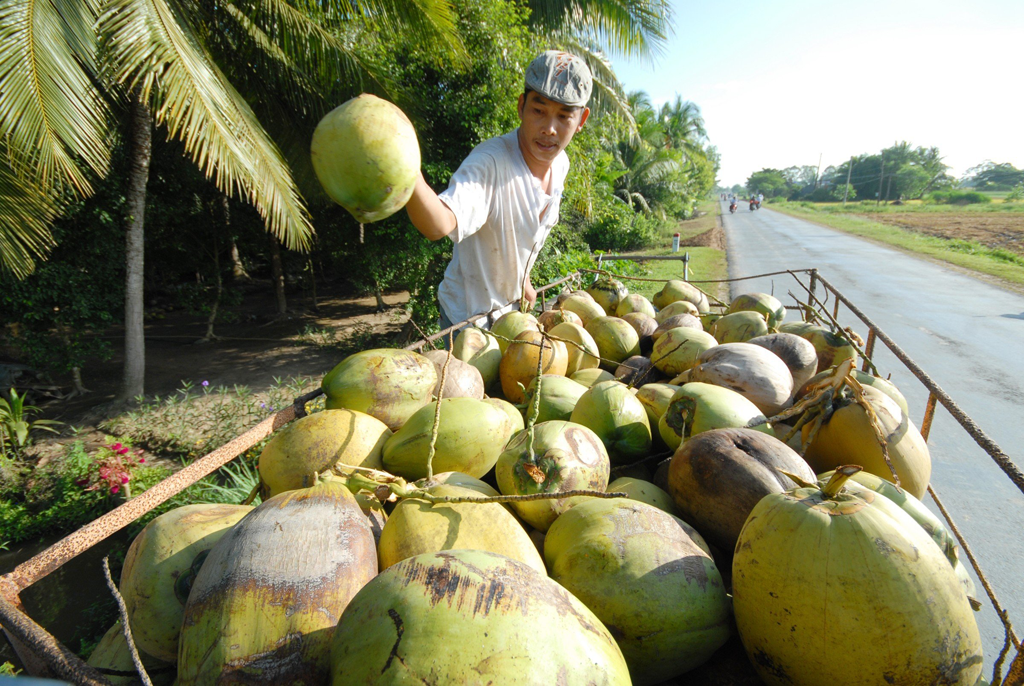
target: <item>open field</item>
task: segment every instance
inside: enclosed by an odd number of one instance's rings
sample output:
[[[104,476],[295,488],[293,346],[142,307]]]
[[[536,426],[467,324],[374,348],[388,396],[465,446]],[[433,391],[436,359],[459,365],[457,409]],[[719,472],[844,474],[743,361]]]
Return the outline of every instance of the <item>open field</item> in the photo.
[[[1016,204],[1002,205],[998,204],[958,207],[946,205],[911,204],[899,206],[849,204],[844,210],[841,204],[772,203],[769,208],[854,234],[1003,280],[1012,287],[1024,287],[1024,208]]]

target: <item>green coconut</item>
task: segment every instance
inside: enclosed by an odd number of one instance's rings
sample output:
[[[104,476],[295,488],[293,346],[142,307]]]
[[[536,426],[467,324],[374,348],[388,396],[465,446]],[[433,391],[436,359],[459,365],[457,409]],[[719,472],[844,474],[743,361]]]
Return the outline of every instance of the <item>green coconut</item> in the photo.
[[[580,317],[585,327],[594,318],[606,316],[606,312],[604,308],[595,301],[590,295],[584,292],[571,294],[560,303],[561,309],[572,311]]]
[[[730,428],[751,428],[773,436],[774,434],[761,411],[750,401],[735,391],[715,385],[692,381],[681,386],[672,399],[664,417],[667,426],[684,441],[690,437],[711,429]]]
[[[658,429],[659,421],[667,409],[672,397],[680,386],[664,383],[648,383],[639,388],[636,395],[647,413],[649,422],[652,429],[653,448],[662,449],[667,447],[664,442]]]
[[[491,470],[512,433],[514,427],[505,412],[489,403],[471,398],[441,399],[440,417],[433,461],[433,469],[438,472],[457,471],[479,478]],[[384,469],[413,481],[427,476],[427,461],[435,420],[435,405],[431,404],[418,411],[384,443],[382,455]]]
[[[668,330],[655,341],[651,356],[651,360],[656,368],[672,377],[690,369],[697,361],[702,353],[718,345],[714,337],[708,333],[684,326]]]
[[[827,328],[802,322],[795,322],[791,324],[784,324],[779,327],[779,331],[785,333],[792,333],[806,339],[814,345],[818,358],[817,372],[822,372],[848,359],[854,360],[854,367],[858,358],[857,350],[848,339],[845,334],[839,335]]]
[[[569,378],[589,388],[598,383],[603,381],[616,380],[612,373],[600,368],[592,368],[578,371]]]
[[[607,492],[611,493],[618,492],[626,493],[627,498],[648,504],[674,516],[678,516],[678,512],[670,495],[647,480],[626,476],[614,479],[608,486]]]
[[[544,375],[541,387],[541,395],[539,403],[539,413],[536,421],[540,422],[554,420],[568,421],[579,398],[589,389],[585,386],[564,376],[552,375]],[[530,383],[523,407],[523,413],[527,418],[532,414],[534,405],[534,391],[536,387],[536,379]]]
[[[431,401],[438,379],[434,364],[420,354],[398,349],[371,349],[348,356],[323,378],[321,386],[326,393],[326,409],[349,409],[369,414],[383,422],[393,431],[399,427],[416,411]]]
[[[769,328],[766,320],[766,316],[759,312],[747,311],[742,311],[722,316],[713,323],[709,331],[719,343],[744,342],[756,337],[765,335],[769,333]]]
[[[590,428],[570,422],[551,421],[534,424],[533,431],[522,431],[511,439],[495,465],[495,476],[499,490],[505,495],[526,495],[542,493],[556,493],[574,490],[594,490],[604,492],[607,486],[610,469],[609,457],[602,441]],[[531,501],[515,501],[511,504],[521,518],[536,529],[545,532],[557,516],[572,506],[567,499],[546,499]]]
[[[693,329],[704,333],[704,329],[700,319],[692,315],[683,313],[671,316],[663,319],[654,331],[650,334],[652,341],[656,343],[664,333],[672,329],[681,327]]]
[[[339,464],[377,469],[383,468],[381,457],[383,446],[392,433],[383,422],[367,414],[352,410],[341,409],[320,411],[299,419],[279,430],[266,445],[259,458],[259,474],[262,498],[266,499],[287,490],[310,487],[314,484],[315,475],[326,473]]]
[[[629,313],[640,313],[645,314],[652,318],[655,318],[656,310],[649,300],[640,294],[631,294],[622,299],[614,311],[616,316],[620,318]]]
[[[667,412],[659,418],[657,426],[657,432],[663,444],[671,451],[676,451],[682,443],[682,437],[678,434],[669,425],[666,418]]]
[[[514,339],[525,331],[540,331],[541,327],[533,315],[513,310],[499,317],[491,327],[490,331],[498,337],[498,344],[503,356],[510,344],[508,339]]]
[[[377,558],[372,531],[354,496],[339,482],[323,482],[311,488],[287,491],[264,502],[228,532],[211,551],[194,582],[185,610],[178,652],[178,684],[323,684],[329,676],[331,639],[334,629],[352,596],[378,573]]]
[[[405,559],[421,554],[456,549],[486,550],[521,562],[545,574],[544,562],[526,531],[513,516],[499,503],[432,503],[418,498],[408,498],[398,503],[383,530],[378,548],[380,569],[384,570]],[[445,484],[428,488],[428,493],[438,497],[467,498],[479,498],[483,496],[475,489]]]
[[[685,281],[679,280],[669,280],[664,286],[652,299],[654,306],[662,310],[673,302],[684,300],[694,303],[701,315],[709,311],[708,299],[699,289]]]
[[[494,553],[475,550],[454,550],[412,557],[385,570],[359,592],[346,609],[335,632],[331,657],[334,686],[384,686],[404,684],[630,684],[629,672],[617,643],[598,618],[562,586],[528,565]]]
[[[730,637],[730,603],[723,580],[711,556],[688,535],[683,521],[652,506],[632,500],[591,500],[572,508],[556,520],[545,536],[545,556],[552,578],[581,600],[614,634],[628,665],[633,685],[657,684],[686,672],[708,660]]]
[[[763,314],[766,318],[767,324],[770,329],[776,329],[784,320],[786,316],[786,309],[778,299],[771,295],[763,293],[748,293],[740,295],[733,299],[727,310],[727,314],[745,311],[753,311]]]
[[[455,339],[452,346],[452,352],[455,357],[474,366],[480,373],[486,388],[492,387],[498,379],[498,370],[502,353],[500,342],[488,332],[477,328],[467,327],[460,332]]]
[[[586,289],[596,303],[601,306],[606,313],[614,313],[620,302],[629,295],[627,287],[619,280],[609,277],[601,277],[596,280],[593,285]]]
[[[368,223],[381,220],[400,210],[412,195],[421,165],[419,146],[414,128],[403,112],[393,104],[369,94],[363,94],[347,101],[324,116],[314,131],[311,144],[311,160],[316,175],[327,194],[351,213],[359,223]]]
[[[87,662],[90,666],[103,671],[104,675],[112,686],[131,686],[141,682],[135,672],[136,668],[119,619],[103,636],[93,650]],[[175,677],[173,664],[152,657],[140,651],[139,655],[143,665],[155,686],[171,686]],[[123,676],[111,674],[112,671],[128,673],[132,676]]]
[[[649,455],[652,441],[650,423],[643,405],[627,386],[617,381],[605,381],[592,386],[579,398],[569,421],[588,427],[601,439],[605,446],[612,464],[629,464]]]
[[[128,550],[120,579],[119,590],[124,598],[134,639],[140,650],[162,661],[172,663],[177,659],[179,634],[181,629],[187,588],[182,598],[176,589],[179,579],[190,572],[197,557],[207,552],[238,522],[254,509],[250,506],[206,503],[178,507],[155,518],[136,536]]]
[[[521,413],[516,406],[506,400],[498,398],[484,398],[485,402],[503,411],[508,417],[512,428],[511,433],[514,434],[524,428],[525,424],[523,417]]]
[[[680,300],[671,303],[657,312],[655,316],[656,321],[660,324],[672,317],[687,314],[695,318],[699,317],[700,313],[696,306],[692,303],[686,300]]]
[[[983,669],[982,643],[971,607],[956,575],[942,551],[904,510],[882,495],[866,490],[856,492],[843,488],[844,475],[839,475],[823,488],[806,487],[764,497],[753,510],[737,541],[732,570],[732,585],[736,623],[745,648],[761,678],[769,685],[803,686],[844,683],[883,684],[975,684]],[[847,474],[857,468],[843,467]]]
[[[612,371],[626,358],[639,354],[639,337],[635,329],[628,323],[617,317],[604,316],[591,319],[584,328],[590,333],[597,345],[601,359],[599,364],[604,368]]]
[[[596,342],[582,325],[570,322],[564,322],[553,327],[549,332],[552,337],[563,340],[567,353],[566,375],[570,376],[579,371],[599,367],[599,350]]]

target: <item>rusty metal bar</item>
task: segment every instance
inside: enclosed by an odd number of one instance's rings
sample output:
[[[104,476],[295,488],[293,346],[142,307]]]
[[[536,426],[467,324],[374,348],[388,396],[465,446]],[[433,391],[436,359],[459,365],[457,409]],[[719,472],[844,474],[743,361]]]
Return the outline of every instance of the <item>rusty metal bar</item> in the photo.
[[[90,686],[110,686],[110,682],[92,667],[88,665],[18,608],[7,598],[5,593],[0,593],[0,622],[8,634],[25,647],[34,655],[39,656],[56,677],[78,684]]]
[[[813,309],[810,302],[816,298],[815,294],[818,278],[818,273],[817,269],[812,269],[810,272],[810,277],[809,284],[807,288],[810,296],[804,315],[804,321],[809,322],[813,322]]]
[[[868,335],[864,350],[865,356],[862,366],[862,371],[867,371],[869,365],[868,360],[873,357],[874,348],[876,340],[876,335],[874,329],[869,328]]]
[[[1021,686],[1024,682],[1024,648],[1020,648],[1017,652],[1016,656],[1011,664],[1006,677],[1000,686]]]
[[[950,397],[940,386],[865,314],[823,277],[819,275],[818,279],[859,318],[867,325],[876,331],[878,337],[937,398],[956,420],[972,437],[981,448],[986,451],[1023,494],[1024,492],[1024,474],[1011,459]]]
[[[920,432],[926,443],[930,434],[930,430],[933,420],[936,407],[937,398],[934,392],[930,392],[926,404],[924,415],[921,423]]]
[[[646,256],[640,255],[634,256],[606,255],[602,255],[603,260],[643,261],[650,261],[669,260],[686,261],[683,256]]]
[[[838,320],[840,302],[837,298],[836,300],[833,309],[833,319]]]

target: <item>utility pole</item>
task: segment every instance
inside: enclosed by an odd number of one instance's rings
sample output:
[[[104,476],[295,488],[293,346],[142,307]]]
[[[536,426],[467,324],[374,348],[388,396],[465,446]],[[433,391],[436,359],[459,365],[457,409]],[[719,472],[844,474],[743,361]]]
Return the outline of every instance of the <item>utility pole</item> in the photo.
[[[844,191],[844,195],[843,206],[845,207],[847,202],[850,184],[851,175],[852,171],[852,167],[854,163],[854,158],[851,156],[848,168],[848,174],[846,184]]]
[[[876,206],[880,206],[881,197],[881,193],[884,176],[884,154],[881,159],[881,168],[879,186],[877,194]]]
[[[820,170],[822,159],[823,153],[819,153],[819,163],[817,168],[815,180],[814,185],[814,191],[818,188],[819,179],[820,175]]]
[[[887,203],[889,202],[891,187],[891,183],[893,175],[894,174],[890,174],[886,191],[886,199]]]

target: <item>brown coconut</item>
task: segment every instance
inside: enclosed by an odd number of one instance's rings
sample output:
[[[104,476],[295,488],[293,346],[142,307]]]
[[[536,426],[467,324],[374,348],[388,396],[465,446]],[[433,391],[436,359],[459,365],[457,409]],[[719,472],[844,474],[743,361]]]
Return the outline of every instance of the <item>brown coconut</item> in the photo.
[[[711,348],[701,354],[696,365],[689,370],[688,380],[714,384],[738,392],[749,400],[768,417],[774,416],[787,406],[793,394],[793,380],[789,369],[779,357],[765,348],[745,343],[726,343]]]
[[[755,337],[746,342],[762,347],[778,356],[790,370],[793,381],[794,394],[799,389],[814,375],[817,368],[818,360],[817,353],[813,345],[807,340],[799,336],[788,333],[776,333]]]
[[[448,352],[443,350],[427,351],[424,355],[434,363],[437,372],[438,382],[434,390],[434,397],[438,396],[441,386],[441,377],[445,376],[445,382],[443,394],[443,398],[464,397],[479,399],[483,399],[485,388],[483,378],[480,372],[475,366],[454,357],[454,354],[448,361]],[[447,372],[443,371],[447,361]]]
[[[814,472],[798,454],[782,442],[762,432],[741,428],[707,430],[683,442],[669,463],[667,488],[683,519],[699,530],[709,542],[724,551],[731,551],[748,516],[758,502],[767,494],[783,492],[798,487],[796,483],[781,472],[786,471],[812,483],[815,479]]]

